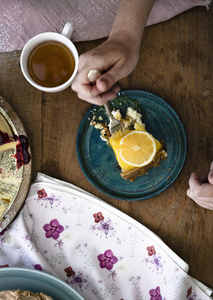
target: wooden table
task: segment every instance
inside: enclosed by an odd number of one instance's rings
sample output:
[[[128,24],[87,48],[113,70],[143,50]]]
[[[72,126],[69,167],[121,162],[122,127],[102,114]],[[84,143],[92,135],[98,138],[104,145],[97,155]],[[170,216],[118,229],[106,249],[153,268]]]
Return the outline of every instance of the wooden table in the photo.
[[[186,196],[189,176],[194,170],[202,174],[206,173],[213,158],[213,103],[212,68],[213,38],[212,34],[213,22],[213,7],[208,10],[202,6],[190,10],[166,22],[146,28],[142,44],[140,60],[133,73],[121,81],[125,89],[138,89],[151,92],[166,100],[176,111],[185,128],[188,140],[188,150],[185,164],[179,176],[171,186],[158,196],[143,201],[133,202],[118,200],[107,197],[90,184],[83,174],[77,160],[75,145],[77,131],[82,118],[91,105],[78,99],[76,94],[69,89],[55,94],[49,94],[41,92],[32,87],[23,77],[19,65],[20,51],[0,54],[0,95],[10,103],[21,119],[29,136],[32,151],[33,167],[32,181],[39,171],[74,184],[101,198],[115,207],[131,216],[146,226],[162,238],[164,242],[184,260],[189,264],[189,274],[213,289],[213,212],[200,207]],[[77,43],[78,52],[82,53],[98,45],[102,41],[97,41]]]

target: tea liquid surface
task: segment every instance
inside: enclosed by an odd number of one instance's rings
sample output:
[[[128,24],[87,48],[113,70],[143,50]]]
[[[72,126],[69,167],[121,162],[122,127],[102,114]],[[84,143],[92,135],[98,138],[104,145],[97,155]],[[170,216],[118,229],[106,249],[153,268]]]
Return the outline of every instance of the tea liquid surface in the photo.
[[[75,67],[75,61],[73,55],[69,49],[64,45],[59,42],[55,41],[47,41],[42,43],[41,43],[34,48],[30,54],[28,60],[28,70],[31,77],[36,83],[42,86],[47,87],[54,87],[62,85],[64,83],[71,77]]]

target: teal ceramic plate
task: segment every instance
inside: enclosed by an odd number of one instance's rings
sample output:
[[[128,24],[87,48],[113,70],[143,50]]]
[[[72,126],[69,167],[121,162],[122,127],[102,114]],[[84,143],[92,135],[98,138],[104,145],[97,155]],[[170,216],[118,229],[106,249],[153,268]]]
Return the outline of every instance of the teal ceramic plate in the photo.
[[[187,145],[185,132],[182,124],[177,114],[167,102],[155,95],[148,92],[135,90],[120,92],[115,100],[111,101],[111,107],[120,108],[122,113],[130,104],[143,115],[142,119],[146,126],[147,131],[159,140],[164,140],[165,147],[168,154],[167,160],[161,161],[159,166],[151,169],[146,174],[139,177],[133,182],[126,181],[120,175],[120,170],[113,151],[105,142],[100,139],[100,131],[91,126],[90,122],[94,114],[107,119],[104,108],[97,106],[92,106],[83,118],[78,131],[76,144],[78,160],[81,168],[84,174],[92,185],[93,185],[104,194],[112,198],[133,201],[142,200],[153,197],[159,194],[172,184],[179,174],[184,164],[186,155]],[[126,97],[132,98],[131,104]]]
[[[6,267],[0,269],[0,291],[9,290],[18,290],[16,289],[24,290],[28,290],[35,293],[38,292],[42,292],[50,296],[55,300],[84,300],[84,298],[65,282],[53,276],[38,270],[21,268],[12,268]]]

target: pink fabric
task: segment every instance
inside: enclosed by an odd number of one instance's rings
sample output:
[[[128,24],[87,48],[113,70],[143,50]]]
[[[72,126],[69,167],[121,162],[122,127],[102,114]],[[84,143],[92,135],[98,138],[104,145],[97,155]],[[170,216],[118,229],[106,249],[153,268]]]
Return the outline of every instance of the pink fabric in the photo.
[[[0,2],[0,52],[5,52],[22,49],[26,42],[32,37],[37,34],[50,31],[57,32],[61,32],[66,21],[72,21],[74,25],[74,30],[72,40],[74,42],[98,39],[108,36],[118,8],[119,0],[58,0],[9,0]],[[167,20],[195,6],[208,6],[212,0],[156,0],[147,22],[147,26]]]

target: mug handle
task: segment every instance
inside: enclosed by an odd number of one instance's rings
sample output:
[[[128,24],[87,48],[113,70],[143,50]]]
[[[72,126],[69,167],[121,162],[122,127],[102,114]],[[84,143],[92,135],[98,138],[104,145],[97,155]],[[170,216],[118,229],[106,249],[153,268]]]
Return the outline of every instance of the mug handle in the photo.
[[[70,39],[73,32],[73,23],[71,22],[67,22],[64,27],[61,34],[63,35],[69,39]]]

